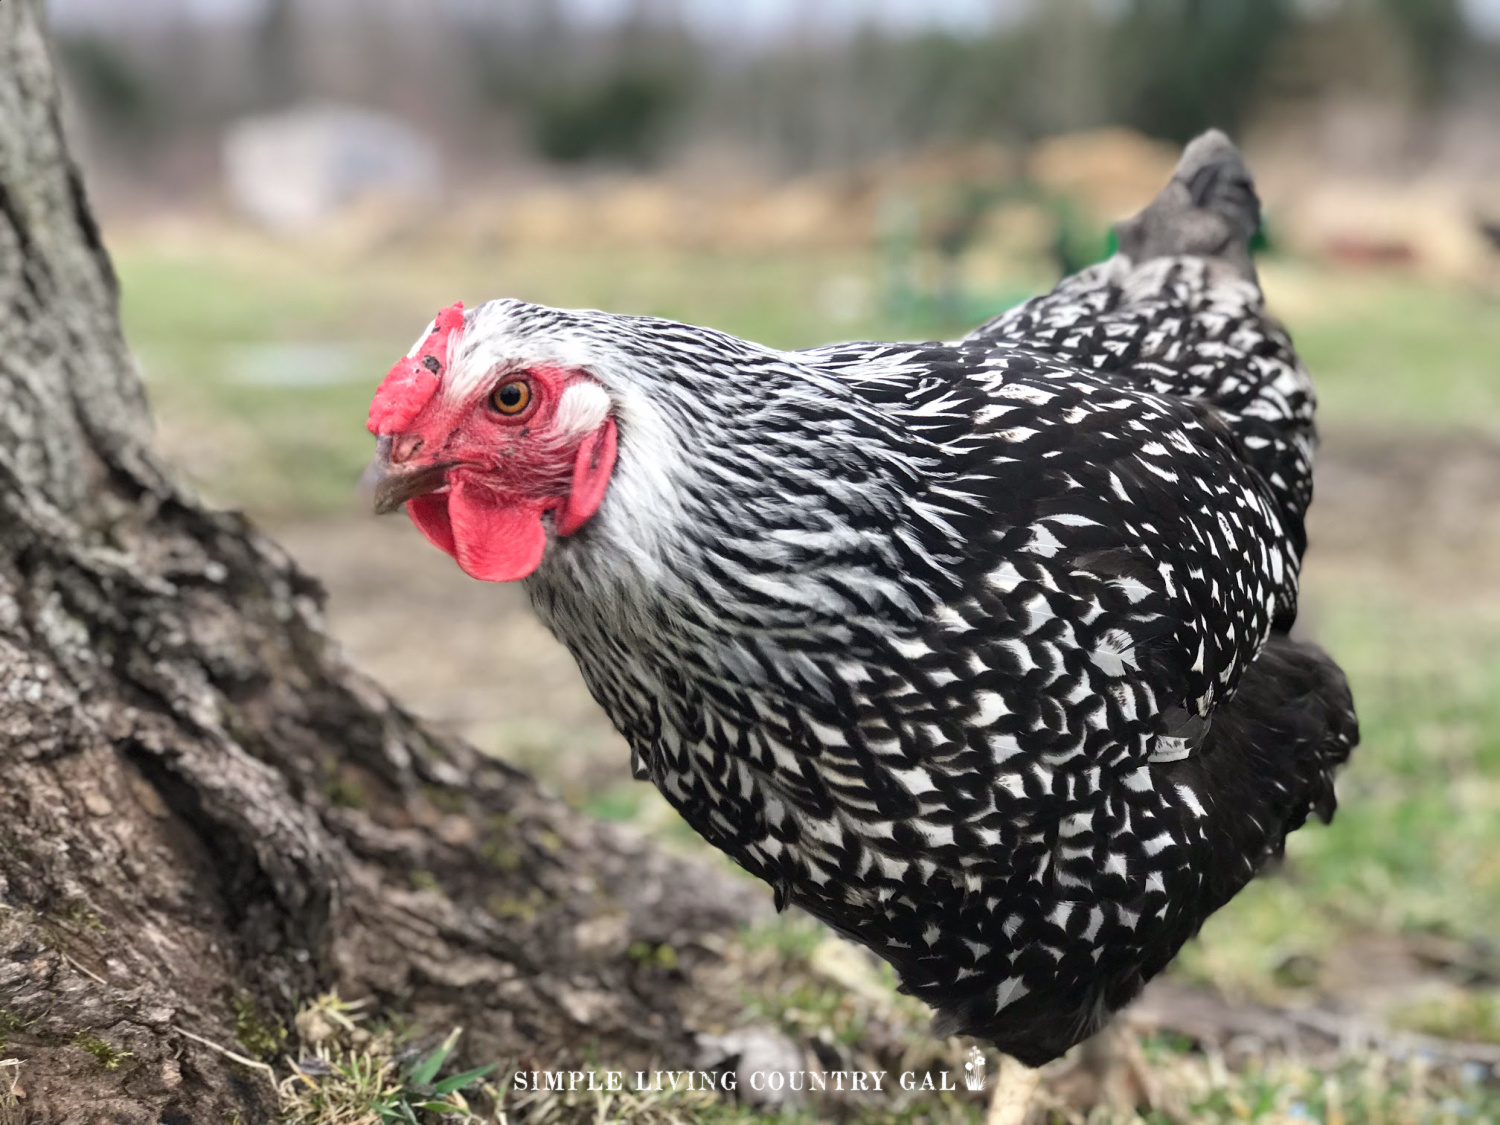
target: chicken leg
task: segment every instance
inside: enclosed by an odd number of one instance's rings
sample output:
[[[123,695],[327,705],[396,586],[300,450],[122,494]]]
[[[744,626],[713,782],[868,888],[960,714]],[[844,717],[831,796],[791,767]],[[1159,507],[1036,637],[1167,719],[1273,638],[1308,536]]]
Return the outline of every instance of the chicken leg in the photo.
[[[1002,1056],[986,1119],[986,1125],[1025,1125],[1040,1084],[1041,1070],[1026,1066],[1010,1056]]]

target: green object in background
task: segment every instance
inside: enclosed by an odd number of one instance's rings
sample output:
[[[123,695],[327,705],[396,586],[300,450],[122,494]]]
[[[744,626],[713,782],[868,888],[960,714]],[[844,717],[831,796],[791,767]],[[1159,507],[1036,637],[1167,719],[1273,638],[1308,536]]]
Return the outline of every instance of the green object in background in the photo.
[[[1271,253],[1276,250],[1271,236],[1269,223],[1263,213],[1260,224],[1250,243],[1251,254]]]
[[[1048,286],[1028,284],[998,291],[976,292],[964,285],[959,263],[973,248],[989,215],[1003,203],[1042,203],[1056,221],[1049,252],[1058,276],[1067,276],[1102,259],[1110,249],[1112,233],[1085,219],[1076,203],[1067,196],[1048,194],[1022,180],[999,185],[955,183],[947,205],[924,232],[919,208],[908,199],[889,200],[882,210],[879,270],[882,310],[894,336],[937,332],[941,335],[958,335],[1032,297]],[[935,285],[924,286],[920,280],[917,260],[924,250],[930,250],[940,271]]]
[[[1061,277],[1070,276],[1112,255],[1117,248],[1113,226],[1102,229],[1081,214],[1081,209],[1071,197],[1064,195],[1049,196],[1046,201],[1056,220],[1056,232],[1053,245],[1055,262]]]

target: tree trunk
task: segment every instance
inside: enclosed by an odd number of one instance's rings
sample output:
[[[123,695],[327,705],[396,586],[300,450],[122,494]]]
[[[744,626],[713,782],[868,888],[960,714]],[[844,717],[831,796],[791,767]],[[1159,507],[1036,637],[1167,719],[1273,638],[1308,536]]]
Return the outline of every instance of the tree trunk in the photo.
[[[0,771],[0,1056],[21,1064],[0,1073],[0,1122],[272,1122],[277,1112],[271,1081],[199,1040],[245,1055],[272,1048],[302,1001],[331,988],[400,1013],[421,1029],[467,1028],[467,1057],[480,1064],[527,1055],[559,1066],[587,1050],[624,1065],[687,1064],[692,1042],[660,962],[626,955],[632,942],[671,943],[680,951],[743,915],[722,879],[567,810],[521,774],[423,726],[346,663],[321,626],[321,588],[241,516],[206,510],[153,455],[144,393],[118,328],[115,279],[61,132],[58,90],[42,24],[42,0],[0,0]],[[5,1099],[16,1072],[23,1100]]]

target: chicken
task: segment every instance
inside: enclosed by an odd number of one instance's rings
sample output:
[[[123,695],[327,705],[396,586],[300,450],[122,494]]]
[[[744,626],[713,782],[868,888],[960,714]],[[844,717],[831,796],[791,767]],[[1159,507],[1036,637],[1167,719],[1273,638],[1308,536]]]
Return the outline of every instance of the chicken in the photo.
[[[793,903],[893,964],[905,989],[935,1008],[939,1033],[981,1036],[1031,1066],[1051,1060],[1101,1027],[1315,814],[1333,814],[1332,774],[1358,740],[1345,677],[1319,649],[1293,636],[1314,440],[1312,388],[1285,332],[1266,316],[1247,246],[1260,209],[1239,153],[1218,133],[1190,146],[1174,181],[1144,214],[1120,227],[1120,253],[954,343],[849,343],[789,353],[669,320],[551,309],[509,300],[444,311],[382,385],[369,416],[378,438],[378,509],[405,508],[424,535],[479,580],[524,582],[535,610],[573,654],[592,693],[630,744],[635,775],[652,781],[700,834]]]

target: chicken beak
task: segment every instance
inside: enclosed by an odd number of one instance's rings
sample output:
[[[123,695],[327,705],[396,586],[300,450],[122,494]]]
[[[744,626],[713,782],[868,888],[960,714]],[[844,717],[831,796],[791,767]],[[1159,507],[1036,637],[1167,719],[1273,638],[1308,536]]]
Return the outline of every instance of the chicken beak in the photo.
[[[453,463],[397,464],[391,461],[392,439],[386,435],[378,439],[376,456],[364,472],[361,488],[371,495],[376,514],[384,515],[400,509],[407,501],[436,491],[446,486],[448,472]]]

